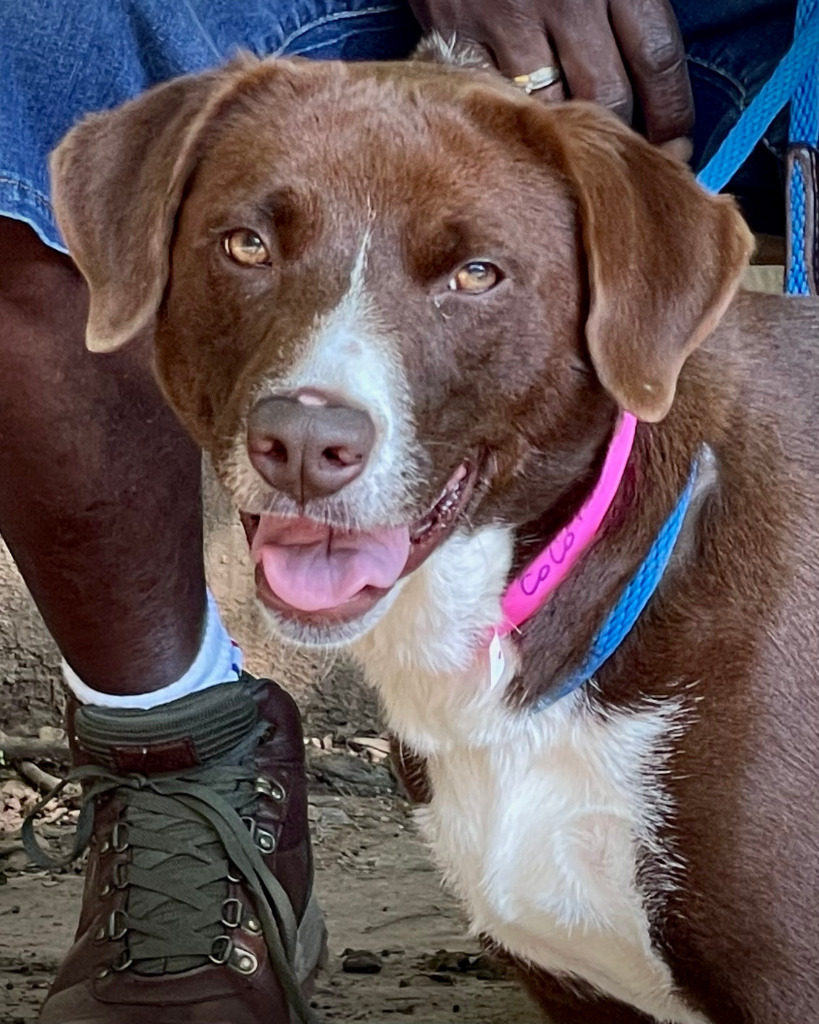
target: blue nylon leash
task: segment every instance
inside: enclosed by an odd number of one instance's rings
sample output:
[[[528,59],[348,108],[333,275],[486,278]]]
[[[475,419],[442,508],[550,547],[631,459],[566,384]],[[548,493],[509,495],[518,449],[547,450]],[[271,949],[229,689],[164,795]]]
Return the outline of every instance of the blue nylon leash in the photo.
[[[819,3],[815,0],[801,0],[794,42],[772,75],[736,123],[706,167],[699,173],[698,180],[708,191],[719,192],[727,184],[758,143],[773,119],[817,68],[817,56],[819,52]],[[810,117],[810,101],[806,100],[805,116]]]
[[[554,691],[543,696],[533,707],[534,712],[543,710],[580,687],[594,675],[620,645],[635,624],[663,577],[680,534],[693,494],[699,470],[699,460],[695,460],[688,481],[673,510],[659,531],[646,557],[596,634],[584,661],[579,668]]]
[[[812,60],[794,92],[791,108],[790,139],[791,143],[806,143],[815,147],[819,141],[819,46],[814,46]],[[819,15],[819,0],[799,0],[794,33],[796,42],[804,33],[809,32],[811,24],[815,24]]]
[[[817,148],[819,144],[819,47],[813,53],[813,62],[797,86],[791,103],[790,120],[787,188],[789,221],[786,275],[786,290],[789,294],[806,295],[813,294],[818,285],[810,270],[819,255],[811,251],[816,245],[817,224],[815,212]],[[799,38],[811,21],[816,22],[819,17],[819,0],[800,0],[797,8],[795,38]],[[814,204],[808,202],[809,197],[813,198]],[[813,206],[813,219],[809,214]]]

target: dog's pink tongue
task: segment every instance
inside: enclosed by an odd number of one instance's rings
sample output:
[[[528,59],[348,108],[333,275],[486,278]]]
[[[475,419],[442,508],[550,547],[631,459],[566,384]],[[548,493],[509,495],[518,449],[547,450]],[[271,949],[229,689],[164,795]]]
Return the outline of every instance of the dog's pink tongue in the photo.
[[[275,595],[293,608],[308,612],[328,610],[344,604],[367,586],[388,589],[397,581],[408,558],[410,544],[408,527],[382,528],[371,532],[345,532],[305,519],[288,519],[263,515],[250,547],[254,561],[261,564],[266,581]]]

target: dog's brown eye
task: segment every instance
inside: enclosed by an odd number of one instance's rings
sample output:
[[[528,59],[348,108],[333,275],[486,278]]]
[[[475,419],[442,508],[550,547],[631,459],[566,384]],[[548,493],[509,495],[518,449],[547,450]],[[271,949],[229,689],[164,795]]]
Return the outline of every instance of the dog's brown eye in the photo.
[[[244,266],[253,266],[268,265],[270,261],[269,251],[258,234],[248,229],[241,228],[228,232],[223,239],[223,245],[226,252],[233,261]]]
[[[450,290],[464,292],[472,294],[478,294],[488,291],[501,281],[502,275],[499,269],[489,262],[477,261],[471,261],[460,268],[450,280],[447,285]]]

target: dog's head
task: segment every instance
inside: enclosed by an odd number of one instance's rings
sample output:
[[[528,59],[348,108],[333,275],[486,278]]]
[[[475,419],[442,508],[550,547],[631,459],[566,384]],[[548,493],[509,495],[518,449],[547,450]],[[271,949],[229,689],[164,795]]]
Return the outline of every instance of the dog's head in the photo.
[[[108,352],[146,329],[154,331],[157,376],[182,422],[207,451],[241,510],[257,556],[259,593],[284,631],[296,639],[333,642],[357,636],[378,618],[399,581],[457,535],[500,520],[515,529],[541,515],[588,474],[620,408],[656,422],[670,409],[681,368],[729,303],[749,250],[749,235],[729,200],[706,196],[688,173],[602,111],[580,103],[547,108],[487,73],[420,63],[346,65],[242,59],[220,71],[171,82],[112,112],[87,119],[70,133],[52,160],[55,204],[61,228],[90,289],[89,348]]]

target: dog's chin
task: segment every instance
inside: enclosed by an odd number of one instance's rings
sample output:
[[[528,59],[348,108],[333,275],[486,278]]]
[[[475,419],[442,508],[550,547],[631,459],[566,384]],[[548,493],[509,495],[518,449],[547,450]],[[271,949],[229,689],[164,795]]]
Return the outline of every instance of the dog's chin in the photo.
[[[346,618],[343,609],[334,609],[333,614],[297,612],[278,601],[264,582],[260,585],[257,571],[257,599],[261,605],[264,619],[271,630],[280,638],[295,645],[313,648],[334,648],[343,647],[353,643],[374,628],[392,606],[400,593],[402,581],[378,596],[368,595],[367,608],[364,602],[351,601]]]
[[[387,612],[400,592],[404,580],[418,569],[432,553],[444,544],[464,518],[475,497],[481,460],[474,458],[461,463],[450,477],[437,499],[425,513],[403,527],[376,527],[371,531],[354,531],[311,520],[309,515],[290,517],[240,514],[256,562],[255,577],[257,597],[263,606],[267,622],[278,635],[292,643],[314,647],[335,647],[352,643],[372,629]],[[308,560],[300,561],[299,551],[322,549],[322,531],[326,531],[328,549],[332,549],[334,536],[342,537],[339,546],[381,548],[393,566],[390,571],[378,570],[374,575],[378,581],[351,589],[330,606],[322,606],[318,600],[310,607],[315,594]],[[271,577],[269,557],[294,559],[296,576],[274,569]],[[285,599],[289,582],[300,577],[302,582],[298,588],[291,588],[292,600]]]

